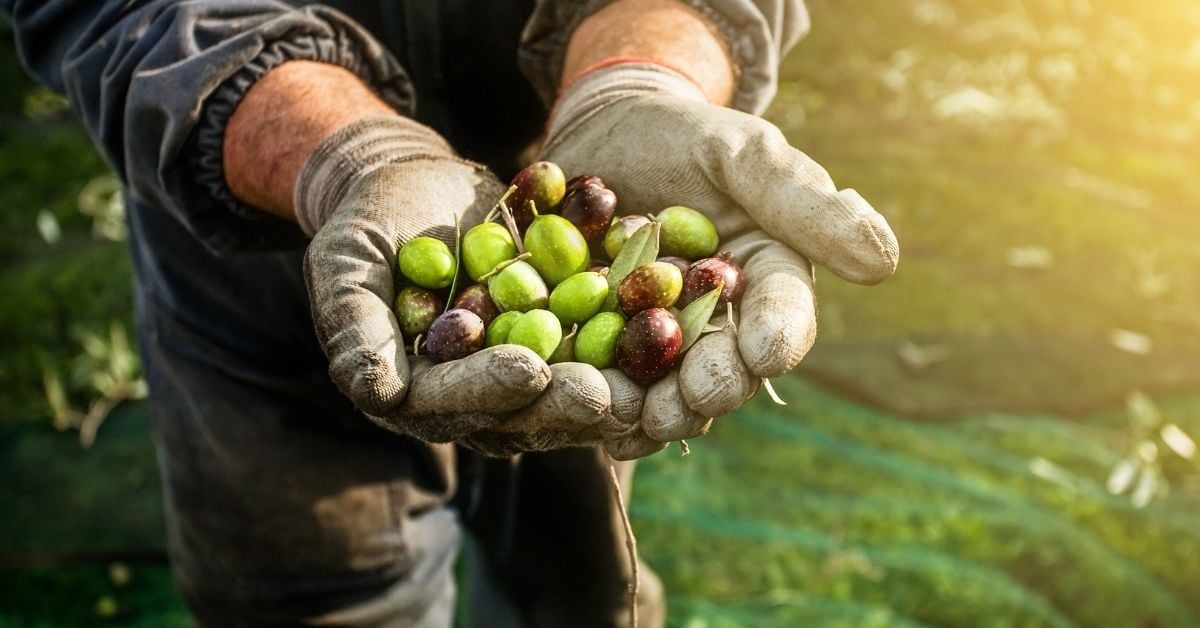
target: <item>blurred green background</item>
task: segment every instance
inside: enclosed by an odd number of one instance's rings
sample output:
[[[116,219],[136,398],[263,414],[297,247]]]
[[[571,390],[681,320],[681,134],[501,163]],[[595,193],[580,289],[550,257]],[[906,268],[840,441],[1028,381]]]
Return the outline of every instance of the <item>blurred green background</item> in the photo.
[[[1114,0],[810,0],[815,30],[787,59],[778,97],[768,116],[844,186],[856,188],[888,217],[902,241],[902,265],[893,280],[870,289],[819,274],[821,338],[797,374],[775,382],[786,408],[759,397],[692,444],[686,459],[673,447],[641,465],[630,510],[642,553],[667,583],[673,626],[1200,626],[1200,479],[1190,435],[1200,436],[1200,5],[1191,0],[1131,3]],[[130,330],[131,281],[114,184],[62,100],[29,83],[15,61],[9,31],[0,29],[0,249],[0,559],[0,626],[85,625],[187,625],[166,569],[156,474],[144,402],[142,387],[122,330]]]

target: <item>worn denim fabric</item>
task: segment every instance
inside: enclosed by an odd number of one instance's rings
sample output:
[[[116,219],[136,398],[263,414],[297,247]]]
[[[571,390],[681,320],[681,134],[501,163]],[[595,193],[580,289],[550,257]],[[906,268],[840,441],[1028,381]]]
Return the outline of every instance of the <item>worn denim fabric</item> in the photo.
[[[151,393],[172,561],[183,596],[201,624],[217,626],[298,624],[448,626],[453,610],[452,566],[465,520],[519,615],[540,625],[613,625],[625,598],[616,558],[623,551],[600,457],[595,450],[568,450],[524,457],[517,473],[510,461],[483,461],[449,446],[431,446],[383,431],[364,419],[334,387],[315,337],[300,267],[306,242],[296,226],[240,205],[224,187],[219,154],[224,122],[251,83],[275,65],[291,59],[314,59],[348,67],[373,86],[391,105],[440,131],[464,156],[490,165],[503,180],[516,172],[524,149],[539,136],[546,112],[533,85],[551,90],[560,69],[562,33],[604,3],[563,1],[345,0],[330,3],[345,12],[277,0],[0,0],[12,23],[23,63],[42,83],[67,94],[103,156],[125,183],[135,277],[138,336]],[[712,0],[711,5],[753,45],[776,34],[784,48],[799,29],[783,25],[799,3],[770,0]],[[759,68],[777,52],[759,56],[738,53]],[[477,609],[476,622],[488,625],[487,609]]]

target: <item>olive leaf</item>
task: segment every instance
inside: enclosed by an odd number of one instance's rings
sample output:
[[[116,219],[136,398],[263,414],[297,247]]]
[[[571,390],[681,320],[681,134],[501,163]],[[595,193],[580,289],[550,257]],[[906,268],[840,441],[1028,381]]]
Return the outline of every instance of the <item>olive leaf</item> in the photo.
[[[660,227],[659,223],[653,222],[638,229],[625,243],[616,258],[611,265],[607,278],[609,289],[609,293],[604,305],[604,311],[615,311],[617,307],[617,289],[622,280],[637,267],[654,261],[658,257],[659,247],[659,235]]]
[[[683,338],[679,353],[681,354],[687,351],[694,342],[700,337],[707,327],[724,288],[724,283],[722,280],[715,288],[696,299],[682,310],[677,316],[682,332]]]

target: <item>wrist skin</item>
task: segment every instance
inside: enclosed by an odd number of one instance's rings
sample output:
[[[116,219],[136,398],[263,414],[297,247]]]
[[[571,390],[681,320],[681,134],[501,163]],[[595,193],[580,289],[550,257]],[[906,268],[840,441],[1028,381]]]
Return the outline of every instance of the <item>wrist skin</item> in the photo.
[[[711,103],[725,106],[731,102],[735,83],[735,67],[727,44],[715,25],[697,10],[677,0],[617,0],[584,20],[569,39],[560,86],[564,88],[581,74],[595,68],[625,59],[657,63],[679,72],[697,84]]]
[[[230,118],[226,128],[223,144],[223,167],[230,190],[243,202],[275,215],[295,222],[294,189],[299,173],[309,157],[321,142],[349,124],[365,118],[398,114],[353,73],[339,66],[309,61],[296,60],[284,63],[269,71],[248,90]]]
[[[286,62],[267,72],[248,90],[228,121],[223,142],[223,167],[227,184],[237,198],[266,212],[295,222],[294,189],[299,173],[317,146],[340,129],[365,118],[398,114],[353,73],[336,65],[300,60]],[[564,84],[590,68],[626,58],[659,63],[679,71],[696,83],[712,103],[728,105],[733,93],[734,71],[727,45],[712,23],[697,11],[678,0],[618,0],[585,19],[573,33],[568,45],[563,76]]]

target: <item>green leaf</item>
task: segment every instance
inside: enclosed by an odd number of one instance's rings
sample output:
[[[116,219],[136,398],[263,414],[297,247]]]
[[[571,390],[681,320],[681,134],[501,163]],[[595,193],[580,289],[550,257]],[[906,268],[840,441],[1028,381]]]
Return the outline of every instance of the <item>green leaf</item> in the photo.
[[[617,289],[621,281],[638,266],[652,262],[657,259],[659,250],[659,237],[660,225],[656,222],[652,222],[639,229],[627,240],[611,266],[607,277],[609,288],[609,293],[604,306],[604,311],[615,311],[617,307]]]
[[[702,335],[708,325],[719,299],[721,292],[724,287],[724,282],[720,282],[717,287],[696,299],[681,311],[677,317],[682,330],[683,339],[680,354],[688,350],[693,343]]]

